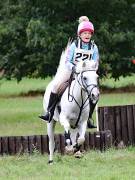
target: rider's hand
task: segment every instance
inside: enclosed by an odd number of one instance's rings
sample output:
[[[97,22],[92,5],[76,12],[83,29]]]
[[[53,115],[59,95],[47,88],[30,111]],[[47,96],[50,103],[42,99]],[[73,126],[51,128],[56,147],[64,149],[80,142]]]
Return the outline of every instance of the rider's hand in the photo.
[[[76,73],[76,68],[75,64],[72,68],[72,72],[75,73]]]

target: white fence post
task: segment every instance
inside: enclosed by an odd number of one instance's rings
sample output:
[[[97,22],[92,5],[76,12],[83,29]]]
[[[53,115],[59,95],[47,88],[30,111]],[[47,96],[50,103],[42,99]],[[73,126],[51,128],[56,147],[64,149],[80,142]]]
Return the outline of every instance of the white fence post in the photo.
[[[97,131],[99,131],[99,127],[98,114],[98,104],[97,102],[95,110],[96,112],[96,119]]]

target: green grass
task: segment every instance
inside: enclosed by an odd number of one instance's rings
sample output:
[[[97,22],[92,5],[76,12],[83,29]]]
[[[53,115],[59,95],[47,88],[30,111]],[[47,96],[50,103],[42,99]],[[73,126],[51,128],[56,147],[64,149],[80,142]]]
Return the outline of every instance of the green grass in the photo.
[[[32,92],[43,92],[45,89],[48,83],[50,82],[51,78],[49,77],[45,79],[33,79],[23,78],[21,82],[17,83],[17,81],[16,80],[8,81],[4,79],[2,80],[0,80],[0,97],[15,96],[21,95],[24,94],[24,95],[29,93]],[[135,86],[135,74],[131,75],[133,76],[129,76],[125,78],[122,77],[121,76],[119,81],[114,81],[114,79],[108,77],[108,78],[100,80],[100,86],[102,87],[113,88],[117,88],[131,86]]]
[[[111,149],[103,153],[96,151],[92,151],[86,152],[82,159],[76,159],[70,156],[62,156],[59,154],[55,154],[54,159],[55,162],[53,166],[49,166],[47,163],[48,159],[48,155],[42,155],[37,152],[30,156],[26,154],[25,155],[9,156],[5,155],[0,157],[0,180],[135,180],[134,166],[135,168],[135,147],[130,147],[122,150],[117,150]],[[50,79],[44,80],[36,79],[24,79],[18,84],[14,81],[6,81],[4,80],[0,82],[0,136],[29,135],[46,134],[46,123],[42,122],[38,117],[38,115],[43,113],[42,102],[43,96],[37,96],[33,97],[31,96],[25,97],[17,96],[21,94],[26,94],[31,91],[44,90],[46,86]],[[99,106],[122,105],[131,104],[135,104],[135,92],[131,93],[101,94],[99,102]],[[64,131],[61,126],[57,124],[56,133]],[[113,87],[115,83],[110,78],[105,84],[109,85],[109,83],[113,83],[109,86]],[[124,82],[130,84],[131,80],[124,78]],[[120,81],[115,87],[120,85],[121,83]],[[134,83],[134,78],[132,80]]]
[[[33,90],[45,89],[45,87],[48,83],[50,79],[48,77],[46,80],[36,79],[23,79],[18,85],[16,81],[7,81],[3,80],[0,87],[0,136],[25,135],[42,134],[46,134],[46,123],[42,121],[38,118],[39,115],[43,113],[43,109],[42,105],[43,95],[37,96],[30,96],[26,97],[26,96],[22,97],[17,95],[26,93]],[[107,94],[101,93],[100,98],[98,105],[101,106],[125,105],[131,104],[135,104],[135,92],[133,93],[119,93],[113,94],[115,93]],[[63,132],[63,131],[62,127],[58,124],[57,123],[56,132],[56,133]],[[112,80],[113,79],[108,80],[111,82]],[[129,76],[128,79],[129,81]]]
[[[43,96],[37,96],[35,97],[24,97],[4,98],[0,98],[0,136],[9,135],[26,135],[41,134],[45,134],[46,132],[46,123],[42,121],[38,118],[39,115],[43,113],[42,100]],[[135,93],[124,93],[126,94],[120,93],[122,94],[101,94],[101,96],[98,105],[100,106],[124,105],[133,104],[135,103]],[[57,132],[63,132],[63,131],[62,127],[57,124],[56,131]]]
[[[135,180],[134,166],[135,168],[135,158],[134,154],[135,152],[135,148],[126,148],[128,149],[118,150],[111,149],[103,153],[96,151],[88,151],[82,159],[76,159],[72,156],[62,156],[59,154],[55,154],[54,161],[55,159],[55,164],[51,166],[47,164],[48,159],[48,155],[41,155],[37,153],[31,156],[27,155],[19,156],[8,156],[0,157],[0,179],[3,180]]]
[[[110,88],[118,88],[131,86],[135,86],[135,74],[131,75],[133,76],[122,77],[118,78],[120,79],[116,81],[114,79],[109,77],[107,78],[105,78],[101,80],[100,81],[101,86],[104,86]]]
[[[127,93],[128,92],[124,93],[117,93],[105,94],[101,94],[100,97],[98,105],[101,106],[109,106],[122,105],[126,105],[135,104],[135,92],[131,93]]]
[[[42,96],[37,96],[35,97],[25,97],[5,98],[0,98],[0,136],[22,135],[28,135],[41,134],[45,134],[46,132],[46,123],[40,120],[40,119],[37,117],[43,113],[42,100]],[[63,129],[60,126],[56,132],[57,132]]]
[[[19,83],[15,80],[10,80],[12,81],[6,80],[4,79],[0,81],[0,97],[15,96],[21,95],[24,94],[24,95],[27,94],[32,91],[33,92],[37,91],[41,92],[39,91],[44,91],[47,85],[51,79],[49,76],[48,78],[44,79],[33,79],[23,78]]]

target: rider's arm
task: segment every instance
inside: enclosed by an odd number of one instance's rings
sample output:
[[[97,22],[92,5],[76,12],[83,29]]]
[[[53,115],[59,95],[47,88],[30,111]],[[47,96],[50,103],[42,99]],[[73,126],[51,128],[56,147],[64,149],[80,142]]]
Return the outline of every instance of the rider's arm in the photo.
[[[99,53],[98,48],[95,44],[94,46],[94,52],[92,57],[92,61],[93,59],[96,63],[96,69],[98,69],[99,63]]]
[[[68,47],[66,54],[66,58],[65,63],[66,67],[70,70],[72,70],[74,66],[75,65],[73,61],[74,53],[76,46],[74,42]]]

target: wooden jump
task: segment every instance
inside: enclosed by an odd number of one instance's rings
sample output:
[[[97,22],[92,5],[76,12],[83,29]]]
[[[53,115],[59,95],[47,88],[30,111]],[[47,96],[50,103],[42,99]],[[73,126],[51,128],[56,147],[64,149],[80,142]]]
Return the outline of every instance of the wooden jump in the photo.
[[[0,137],[0,154],[2,155],[7,154],[11,155],[27,153],[31,154],[36,151],[37,151],[42,154],[47,153],[49,152],[48,147],[48,136],[46,135],[34,135],[32,136],[18,136]],[[108,131],[92,132],[94,133],[87,132],[86,135],[86,139],[82,149],[87,150],[85,151],[92,149],[97,150],[104,151],[108,148],[111,147],[112,141],[112,139],[111,132],[107,130]],[[56,146],[55,148],[58,153],[64,154],[65,146],[65,139],[63,134],[56,134],[55,137]]]

